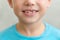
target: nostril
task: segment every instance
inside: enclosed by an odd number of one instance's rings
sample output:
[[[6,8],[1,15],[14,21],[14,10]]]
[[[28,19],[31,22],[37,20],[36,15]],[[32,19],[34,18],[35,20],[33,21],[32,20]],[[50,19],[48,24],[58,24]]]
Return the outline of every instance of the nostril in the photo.
[[[26,11],[21,11],[24,12]]]
[[[33,6],[35,4],[30,3],[26,3],[25,6]]]
[[[26,6],[33,6],[35,4],[31,2],[27,2],[23,4]]]
[[[36,10],[36,12],[39,12],[39,10]]]

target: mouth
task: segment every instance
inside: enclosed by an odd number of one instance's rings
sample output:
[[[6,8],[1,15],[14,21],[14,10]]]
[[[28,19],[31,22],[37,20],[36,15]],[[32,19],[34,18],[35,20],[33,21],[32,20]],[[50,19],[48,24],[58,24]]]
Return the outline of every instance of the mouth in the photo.
[[[23,14],[26,16],[31,17],[35,15],[36,14],[38,14],[36,13],[40,11],[38,10],[32,10],[26,9],[28,10],[22,10]]]

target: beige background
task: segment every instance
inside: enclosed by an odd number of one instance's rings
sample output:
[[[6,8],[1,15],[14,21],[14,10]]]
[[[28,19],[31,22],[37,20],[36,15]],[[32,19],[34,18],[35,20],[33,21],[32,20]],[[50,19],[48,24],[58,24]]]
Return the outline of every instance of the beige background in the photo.
[[[13,10],[9,7],[7,0],[0,0],[0,31],[5,29],[9,27],[9,26],[14,24],[18,22],[17,18],[14,14]],[[42,21],[46,21],[54,26],[57,26],[55,27],[60,28],[60,0],[52,0],[51,6],[46,13],[46,14],[43,19],[45,19]]]

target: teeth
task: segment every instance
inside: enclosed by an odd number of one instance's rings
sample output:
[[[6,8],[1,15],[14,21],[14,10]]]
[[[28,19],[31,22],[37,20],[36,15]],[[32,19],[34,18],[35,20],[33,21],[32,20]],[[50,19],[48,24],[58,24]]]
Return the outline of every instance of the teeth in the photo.
[[[36,13],[40,11],[38,10],[23,10],[22,12],[27,16],[32,16],[36,14]]]
[[[21,11],[25,13],[26,12],[26,13],[33,12],[38,12],[38,10],[32,10],[34,11],[30,10],[30,11]]]

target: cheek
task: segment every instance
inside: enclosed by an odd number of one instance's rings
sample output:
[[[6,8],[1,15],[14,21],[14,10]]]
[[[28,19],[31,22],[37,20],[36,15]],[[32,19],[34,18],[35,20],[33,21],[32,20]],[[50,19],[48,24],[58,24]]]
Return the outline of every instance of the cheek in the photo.
[[[14,0],[13,3],[13,8],[15,12],[15,13],[19,13],[22,7],[23,3],[23,2],[20,1],[22,0]]]
[[[47,0],[37,0],[37,3],[41,9],[41,10],[45,10],[47,7]]]
[[[45,15],[45,13],[47,9],[47,1],[45,0],[46,1],[42,0],[37,0],[37,4],[39,5],[40,9],[40,16],[43,17],[41,16]]]
[[[22,7],[23,3],[23,1],[19,0],[14,0],[13,4],[14,8],[19,9]]]

